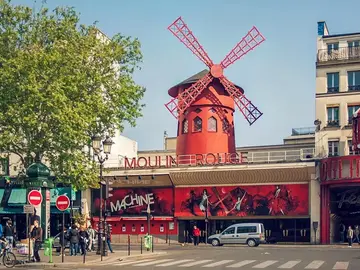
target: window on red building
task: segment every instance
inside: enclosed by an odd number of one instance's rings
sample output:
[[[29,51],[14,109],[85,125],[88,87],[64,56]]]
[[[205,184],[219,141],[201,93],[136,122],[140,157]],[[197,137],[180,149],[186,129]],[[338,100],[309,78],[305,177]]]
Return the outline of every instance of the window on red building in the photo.
[[[193,123],[193,132],[201,132],[202,130],[202,119],[199,117],[195,117]]]

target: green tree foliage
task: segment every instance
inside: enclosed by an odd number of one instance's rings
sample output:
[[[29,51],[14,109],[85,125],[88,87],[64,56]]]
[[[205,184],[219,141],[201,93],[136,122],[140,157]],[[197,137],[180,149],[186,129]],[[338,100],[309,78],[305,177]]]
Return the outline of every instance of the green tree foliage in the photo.
[[[18,155],[25,167],[27,157],[41,160],[48,159],[52,171],[61,182],[69,179],[77,188],[85,188],[93,185],[97,182],[98,168],[85,150],[93,134],[113,134],[116,129],[123,130],[125,121],[134,126],[137,118],[141,116],[142,102],[145,89],[135,83],[132,77],[142,59],[139,40],[117,34],[112,39],[105,36],[93,25],[80,25],[79,16],[73,8],[59,7],[51,11],[44,7],[37,11],[25,6],[13,5],[10,0],[0,0],[0,151]]]

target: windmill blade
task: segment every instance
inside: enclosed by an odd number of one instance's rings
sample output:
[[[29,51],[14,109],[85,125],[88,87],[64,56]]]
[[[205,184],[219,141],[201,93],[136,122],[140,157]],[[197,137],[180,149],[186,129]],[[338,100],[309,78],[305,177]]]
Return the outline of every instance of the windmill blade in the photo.
[[[255,26],[254,26],[242,39],[229,53],[220,64],[223,68],[225,68],[232,64],[239,59],[259,45],[263,42],[265,41],[265,39]]]
[[[235,103],[245,117],[246,119],[249,123],[251,125],[258,119],[262,116],[262,112],[261,112],[252,104],[250,100],[248,100],[242,92],[231,82],[225,77],[220,77],[220,81],[231,96],[234,99]]]
[[[210,73],[207,73],[204,77],[199,80],[191,85],[190,87],[186,89],[177,96],[177,98],[173,98],[170,102],[166,103],[165,105],[170,112],[171,113],[172,113],[175,118],[178,118],[181,113],[182,115],[185,111],[201,93],[213,79],[213,78]]]
[[[213,62],[212,61],[206,52],[188,27],[182,19],[180,16],[179,18],[174,21],[168,28],[184,45],[188,48],[203,62],[209,67],[213,66]]]

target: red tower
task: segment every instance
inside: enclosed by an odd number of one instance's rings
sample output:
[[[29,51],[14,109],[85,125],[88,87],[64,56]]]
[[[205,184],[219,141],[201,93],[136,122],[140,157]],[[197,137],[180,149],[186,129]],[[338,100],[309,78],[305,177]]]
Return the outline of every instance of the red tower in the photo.
[[[197,56],[200,60],[206,64],[209,70],[205,70],[195,75],[181,83],[169,89],[169,95],[174,98],[165,105],[168,109],[178,121],[177,154],[178,155],[217,153],[235,153],[235,139],[233,117],[235,103],[251,126],[262,114],[245,96],[243,89],[235,85],[224,76],[223,70],[260,44],[265,40],[258,30],[254,26],[229,53],[220,64],[214,64],[180,16],[168,28],[177,38]]]

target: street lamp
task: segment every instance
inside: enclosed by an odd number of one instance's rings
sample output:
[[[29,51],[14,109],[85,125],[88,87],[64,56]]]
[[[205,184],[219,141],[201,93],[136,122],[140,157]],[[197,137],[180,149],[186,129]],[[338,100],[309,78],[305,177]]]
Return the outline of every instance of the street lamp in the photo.
[[[108,135],[105,140],[102,140],[102,136],[98,135],[92,136],[92,147],[100,165],[100,204],[98,234],[98,241],[97,254],[101,256],[102,261],[102,257],[107,255],[106,244],[105,240],[106,234],[105,235],[106,224],[106,220],[107,202],[106,200],[103,206],[103,186],[105,185],[107,188],[107,179],[104,184],[103,179],[103,166],[104,162],[108,159],[108,155],[111,153],[111,149],[113,142]],[[103,209],[104,207],[105,217],[103,221]]]

